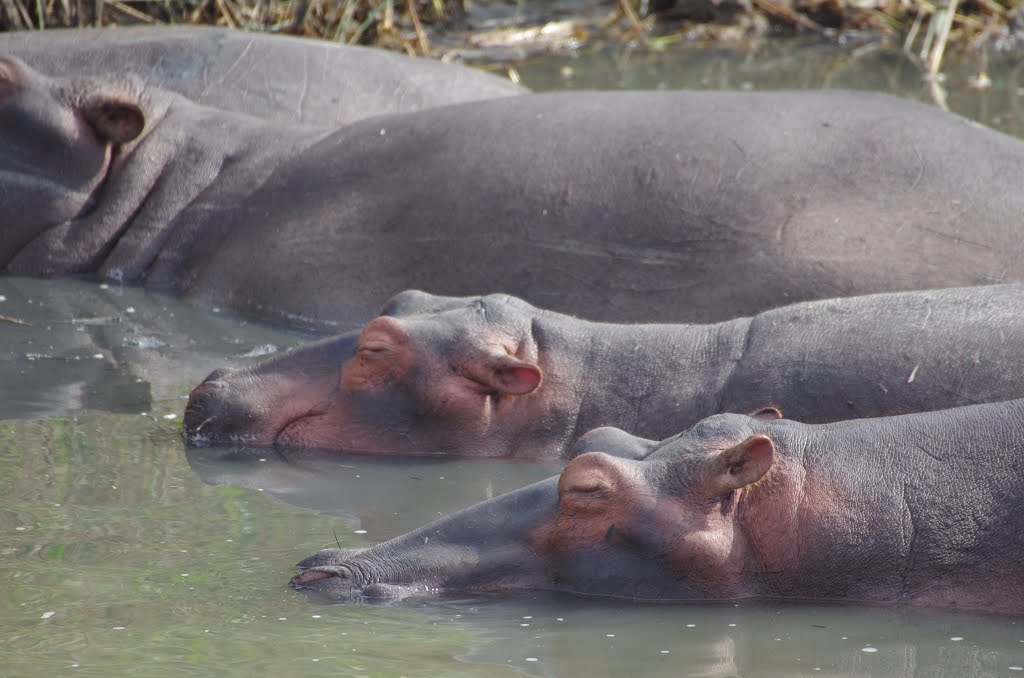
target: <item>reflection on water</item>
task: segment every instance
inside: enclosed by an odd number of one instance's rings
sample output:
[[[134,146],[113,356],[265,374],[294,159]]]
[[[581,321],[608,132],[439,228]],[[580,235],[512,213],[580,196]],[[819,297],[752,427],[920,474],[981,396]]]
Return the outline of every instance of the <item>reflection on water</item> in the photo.
[[[571,89],[672,89],[757,90],[838,88],[876,90],[928,102],[933,99],[921,76],[922,70],[896,47],[883,42],[854,47],[844,47],[815,41],[796,46],[792,41],[757,40],[746,46],[709,47],[679,46],[664,51],[644,52],[612,48],[582,53],[576,56],[547,57],[515,65],[524,83],[536,91]],[[1017,53],[984,55],[950,52],[943,63],[948,109],[1010,134],[1024,137],[1024,61]],[[982,91],[971,86],[982,70],[989,76],[992,85]]]
[[[296,345],[303,337],[195,308],[146,292],[71,282],[0,279],[0,581],[0,674],[17,676],[57,674],[233,675],[584,676],[1006,676],[1024,673],[1024,628],[1014,619],[852,606],[760,602],[657,606],[536,594],[419,601],[396,607],[321,606],[285,587],[295,562],[324,546],[360,547],[395,536],[446,513],[556,472],[551,465],[450,460],[385,460],[268,450],[183,450],[177,429],[187,390],[215,367],[246,364],[256,354]],[[536,89],[575,87],[680,87],[723,88],[838,87],[881,89],[923,99],[918,70],[898,54],[873,47],[841,52],[818,44],[795,52],[764,41],[746,52],[685,50],[644,55],[619,51],[519,65],[525,82]],[[950,107],[1013,134],[1023,135],[1021,62],[1009,59],[988,64],[993,86],[980,94],[966,88],[979,63],[969,57],[947,61]]]

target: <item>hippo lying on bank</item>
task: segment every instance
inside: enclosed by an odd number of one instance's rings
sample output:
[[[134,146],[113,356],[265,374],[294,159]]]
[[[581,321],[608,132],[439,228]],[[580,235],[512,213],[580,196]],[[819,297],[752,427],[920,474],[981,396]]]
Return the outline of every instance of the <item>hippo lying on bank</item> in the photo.
[[[521,94],[528,91],[502,78],[469,68],[401,55],[391,52],[306,39],[199,26],[161,26],[0,33],[0,54],[14,55],[39,71],[66,76],[130,76],[142,84],[142,93],[159,87],[180,93],[197,103],[286,123],[337,126],[381,114],[414,111],[446,104]]]
[[[761,597],[880,602],[1024,614],[1024,400],[916,414],[818,425],[721,414],[657,444],[643,462],[614,457],[624,432],[595,431],[580,442],[589,452],[570,461],[560,476],[487,501],[364,551],[324,550],[298,564],[307,570],[292,579],[293,586],[345,600],[392,598],[427,592],[538,589],[654,600],[695,600]]]
[[[554,458],[564,455],[578,436],[597,426],[617,426],[648,438],[661,439],[709,415],[725,411],[750,411],[771,402],[798,420],[814,422],[922,411],[1024,396],[1024,284],[991,287],[898,293],[804,303],[714,325],[618,325],[589,322],[536,308],[519,299],[503,295],[465,298],[439,297],[416,291],[399,294],[362,331],[312,343],[247,369],[215,372],[192,392],[184,415],[183,436],[190,443],[303,446],[388,454],[441,454]]]
[[[317,328],[354,327],[370,318],[381,296],[413,286],[453,295],[500,289],[548,306],[602,320],[713,321],[805,299],[878,291],[1024,279],[1020,223],[1024,200],[1019,181],[1024,143],[923,105],[861,92],[624,92],[541,94],[451,106],[360,121],[333,131],[292,127],[202,106],[154,87],[140,93],[112,82],[51,80],[14,61],[0,62],[0,271],[28,275],[84,274],[175,291],[196,302]]]

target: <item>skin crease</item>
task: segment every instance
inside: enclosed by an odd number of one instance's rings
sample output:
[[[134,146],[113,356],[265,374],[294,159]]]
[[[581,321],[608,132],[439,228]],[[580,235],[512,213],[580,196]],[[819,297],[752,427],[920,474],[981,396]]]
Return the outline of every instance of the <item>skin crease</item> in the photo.
[[[807,299],[1022,279],[1019,222],[1024,200],[1016,178],[1024,161],[1024,143],[946,113],[893,97],[861,92],[569,92],[506,97],[368,118],[333,128],[290,125],[195,103],[173,92],[125,78],[47,78],[37,72],[21,97],[49,102],[34,114],[85,120],[79,101],[122,97],[142,115],[146,126],[136,138],[93,148],[78,147],[59,134],[37,138],[48,149],[12,161],[4,155],[32,119],[0,127],[0,190],[16,198],[0,202],[0,222],[19,236],[0,246],[0,271],[37,276],[79,275],[165,290],[194,303],[239,311],[292,326],[338,331],[365,324],[385,295],[414,286],[453,296],[502,290],[555,310],[607,321],[714,322]],[[68,166],[98,168],[93,176],[64,170]],[[28,183],[39,190],[24,198],[18,188]],[[60,178],[46,190],[36,178]],[[46,204],[45,214],[23,208]]]
[[[424,593],[537,589],[648,600],[732,599],[757,597],[860,601],[1012,614],[1024,613],[1024,570],[1019,557],[1024,541],[1021,513],[1024,504],[1024,400],[915,414],[811,426],[777,418],[777,414],[715,416],[655,445],[645,460],[616,458],[614,448],[578,455],[557,477],[487,501],[364,551],[323,550],[298,565],[305,570],[291,581],[295,588],[334,600],[359,601]],[[602,446],[624,438],[604,429],[584,437],[583,447]]]
[[[184,415],[183,434],[194,445],[236,444],[310,447],[379,454],[438,454],[548,458],[567,458],[574,440],[591,428],[614,425],[649,439],[660,439],[721,411],[752,411],[765,403],[775,403],[796,419],[810,423],[921,411],[1024,396],[1018,377],[1023,357],[1016,348],[1024,343],[1024,288],[1013,285],[878,295],[799,304],[715,325],[617,325],[589,322],[537,308],[506,294],[456,299],[412,291],[395,296],[363,331],[320,341],[235,372],[217,372],[193,390]],[[642,445],[629,452],[634,457],[645,454]]]

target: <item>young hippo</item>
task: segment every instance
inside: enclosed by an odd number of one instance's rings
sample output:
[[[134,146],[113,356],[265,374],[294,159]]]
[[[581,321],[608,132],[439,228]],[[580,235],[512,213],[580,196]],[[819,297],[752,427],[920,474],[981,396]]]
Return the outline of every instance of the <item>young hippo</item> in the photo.
[[[803,303],[713,325],[621,325],[589,322],[537,308],[517,298],[501,295],[455,299],[408,291],[397,296],[361,332],[316,342],[244,370],[214,373],[191,393],[182,428],[188,443],[302,446],[382,454],[439,454],[557,458],[586,430],[611,425],[659,440],[714,413],[751,410],[770,402],[800,421],[817,422],[915,412],[1024,396],[1024,286],[1002,286],[888,294]]]
[[[661,443],[638,440],[631,445],[652,448],[644,461],[616,457],[625,434],[608,429],[592,432],[580,442],[585,452],[567,464],[560,476],[484,502],[364,551],[323,550],[298,565],[306,570],[291,580],[294,587],[348,600],[401,597],[424,592],[539,589],[650,600],[696,600],[762,597],[893,603],[1012,614],[1024,614],[1024,400],[900,416],[808,426],[763,412],[758,416],[716,415]]]

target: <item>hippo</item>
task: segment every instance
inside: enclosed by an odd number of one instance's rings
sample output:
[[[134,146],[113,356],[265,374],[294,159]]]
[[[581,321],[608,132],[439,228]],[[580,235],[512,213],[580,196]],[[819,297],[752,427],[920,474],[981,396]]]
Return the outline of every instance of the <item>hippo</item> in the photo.
[[[470,68],[373,49],[298,38],[200,26],[165,26],[157,27],[127,27],[0,33],[0,54],[13,55],[43,73],[97,77],[116,73],[139,81],[143,93],[153,88],[168,89],[204,105],[282,122],[335,127],[380,114],[414,111],[445,104],[524,94],[527,90],[501,77]]]
[[[611,321],[712,322],[808,299],[903,289],[1018,281],[1024,269],[1019,232],[1024,199],[1017,177],[1024,162],[1024,143],[941,111],[883,95],[843,92],[611,92],[530,94],[370,118],[335,129],[291,126],[200,105],[158,88],[140,89],[113,79],[50,79],[11,58],[0,63],[0,272],[38,276],[81,275],[164,290],[209,307],[227,308],[300,328],[337,331],[363,325],[385,296],[413,286],[452,296],[504,290],[550,309]]]
[[[1024,614],[1024,425],[1024,401],[1018,400],[923,413],[810,425],[771,416],[715,415],[681,433],[650,446],[644,460],[617,458],[614,437],[602,428],[583,437],[581,454],[565,465],[561,475],[472,506],[412,532],[364,550],[325,549],[298,564],[305,570],[291,580],[293,587],[342,601],[377,600],[427,593],[531,589],[660,601],[681,601],[761,598],[872,602],[1012,614]]]
[[[752,411],[767,402],[808,423],[907,413],[1023,397],[1024,284],[895,293],[800,303],[716,325],[595,323],[540,309],[509,295],[457,298],[410,291],[397,295],[362,330],[307,344],[246,369],[215,372],[193,390],[184,414],[183,437],[193,445],[232,444],[310,447],[379,454],[443,454],[494,457],[563,459],[577,437],[598,426],[615,426],[645,438],[662,439],[710,415],[730,411]]]

